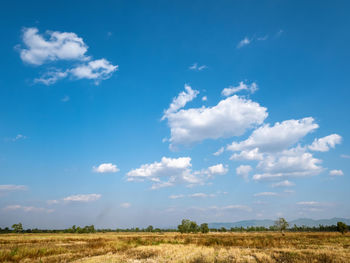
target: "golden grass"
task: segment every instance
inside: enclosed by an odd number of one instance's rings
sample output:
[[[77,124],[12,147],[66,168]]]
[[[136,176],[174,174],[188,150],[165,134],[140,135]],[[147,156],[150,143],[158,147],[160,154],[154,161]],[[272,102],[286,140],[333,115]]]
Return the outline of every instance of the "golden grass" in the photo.
[[[191,234],[167,233],[162,234],[150,233],[108,233],[86,234],[8,234],[0,235],[0,262],[115,262],[177,262],[200,263],[215,262],[219,263],[230,262],[259,262],[263,263],[276,262],[350,262],[350,234],[342,235],[338,233],[287,233],[283,236],[279,233],[266,232],[260,233],[225,233]]]

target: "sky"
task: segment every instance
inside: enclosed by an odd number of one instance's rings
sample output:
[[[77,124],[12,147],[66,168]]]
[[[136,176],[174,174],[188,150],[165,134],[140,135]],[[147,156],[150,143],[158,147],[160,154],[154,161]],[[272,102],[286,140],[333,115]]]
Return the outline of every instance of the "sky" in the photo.
[[[350,179],[350,101],[349,1],[256,1],[248,0],[222,1],[107,1],[7,1],[0,4],[1,59],[0,82],[0,228],[21,222],[25,228],[65,228],[74,225],[94,225],[99,228],[154,227],[174,227],[184,218],[201,222],[230,222],[252,219],[277,219],[350,217],[349,191]]]

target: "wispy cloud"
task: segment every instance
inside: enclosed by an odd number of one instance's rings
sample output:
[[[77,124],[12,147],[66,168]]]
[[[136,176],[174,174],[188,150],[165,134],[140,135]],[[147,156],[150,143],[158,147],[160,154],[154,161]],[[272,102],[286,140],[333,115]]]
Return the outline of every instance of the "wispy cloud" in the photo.
[[[51,213],[55,211],[52,209],[48,209],[40,207],[29,206],[15,205],[9,205],[5,207],[4,210],[9,211],[14,211],[18,210],[26,212],[42,212]]]
[[[197,63],[192,64],[189,68],[190,70],[197,71],[201,71],[207,68],[207,66],[205,65],[200,65]]]
[[[0,185],[0,192],[3,191],[20,191],[27,190],[28,188],[27,186],[23,185],[14,185],[8,184],[10,185]]]
[[[76,195],[73,195],[63,198],[63,201],[68,202],[90,202],[95,201],[101,198],[102,195],[100,194],[80,194]]]

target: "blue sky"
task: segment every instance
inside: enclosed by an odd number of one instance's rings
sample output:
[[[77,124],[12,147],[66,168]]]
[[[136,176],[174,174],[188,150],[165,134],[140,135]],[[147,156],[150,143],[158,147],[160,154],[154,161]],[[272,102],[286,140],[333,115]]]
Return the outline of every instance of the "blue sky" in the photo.
[[[281,216],[291,219],[302,217],[319,218],[350,217],[349,197],[350,149],[349,138],[350,122],[348,101],[350,97],[349,6],[348,1],[102,1],[51,1],[13,1],[0,4],[0,29],[3,36],[0,46],[1,65],[0,80],[0,227],[8,226],[20,221],[27,227],[58,228],[79,225],[94,224],[99,227],[174,226],[184,217],[201,222],[227,222],[248,219],[274,219]]]

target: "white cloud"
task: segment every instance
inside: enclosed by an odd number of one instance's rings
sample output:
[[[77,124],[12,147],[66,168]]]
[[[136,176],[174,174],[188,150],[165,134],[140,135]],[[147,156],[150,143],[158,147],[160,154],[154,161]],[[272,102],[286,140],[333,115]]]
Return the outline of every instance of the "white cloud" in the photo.
[[[226,167],[222,164],[218,164],[213,166],[208,167],[207,172],[210,176],[215,175],[223,175],[227,173],[228,172],[228,168]]]
[[[43,212],[50,213],[55,211],[52,209],[48,209],[40,207],[29,206],[15,205],[9,205],[5,207],[4,210],[11,211],[20,210],[26,212]]]
[[[197,71],[201,71],[207,68],[207,67],[208,66],[204,65],[199,66],[198,63],[195,63],[189,67],[190,70]]]
[[[278,194],[274,192],[262,192],[254,194],[255,197],[264,196],[278,196]]]
[[[224,147],[222,147],[219,149],[214,153],[213,154],[214,156],[218,156],[222,154],[224,151]]]
[[[27,186],[23,185],[0,185],[0,191],[18,191],[27,190],[28,188]]]
[[[13,143],[14,141],[23,140],[27,138],[25,135],[19,134],[18,135],[17,134],[15,138],[12,138]]]
[[[285,180],[280,182],[274,183],[270,186],[275,187],[290,187],[295,185],[294,183],[287,180]]]
[[[309,206],[320,205],[320,203],[315,201],[300,201],[302,202],[297,202],[297,205],[302,205]]]
[[[118,170],[117,165],[110,163],[103,163],[98,166],[96,168],[94,165],[93,170],[93,171],[97,173],[115,173],[119,171],[119,168]]]
[[[265,173],[259,174],[255,174],[253,177],[254,180],[275,179],[282,179],[286,177],[299,177],[319,174],[323,168],[320,166],[321,160],[314,158],[312,154],[305,151],[305,148],[297,147],[274,154],[268,154],[263,160],[259,162],[257,168]]]
[[[203,184],[206,180],[211,178],[216,175],[222,175],[227,173],[228,168],[220,164],[215,165],[199,171],[192,171],[191,157],[186,157],[172,158],[162,157],[161,162],[156,162],[149,164],[144,164],[139,168],[131,170],[127,174],[127,181],[142,181],[147,180],[153,183],[152,189],[159,189],[157,188],[172,186],[178,183],[184,183],[190,186],[198,184]]]
[[[108,61],[105,59],[100,59],[96,60],[90,61],[86,64],[83,64],[74,68],[71,69],[70,72],[72,76],[78,78],[76,79],[81,79],[85,78],[88,79],[92,79],[98,81],[110,78],[112,73],[118,70],[118,65],[113,65]]]
[[[237,48],[240,48],[247,45],[251,43],[251,40],[246,37],[240,41],[237,46]]]
[[[162,120],[166,118],[171,114],[175,113],[176,112],[180,109],[184,107],[187,103],[191,101],[195,98],[196,98],[200,91],[194,90],[188,85],[185,85],[185,91],[183,91],[176,97],[173,100],[169,107],[164,113]]]
[[[335,148],[336,143],[337,144],[340,144],[342,140],[342,138],[340,135],[336,134],[332,134],[330,135],[319,139],[315,139],[311,145],[307,147],[311,150],[314,151],[326,152],[329,151],[330,148]]]
[[[346,159],[350,159],[350,155],[342,154],[341,153],[340,157]]]
[[[238,143],[234,142],[226,148],[232,151],[237,151],[248,150],[258,148],[260,152],[274,152],[284,150],[298,142],[302,138],[319,127],[314,121],[313,117],[309,117],[298,120],[286,120],[281,123],[277,122],[274,126],[270,127],[270,125],[266,124],[256,129],[248,139]]]
[[[127,202],[123,203],[122,203],[119,205],[123,208],[127,208],[131,207],[131,204]]]
[[[238,153],[234,153],[230,158],[230,160],[262,160],[263,158],[263,154],[259,153],[259,149],[257,148],[254,149],[245,151],[246,150],[241,151],[238,155]]]
[[[343,176],[344,174],[342,170],[332,170],[328,173],[332,176]]]
[[[195,198],[204,198],[211,197],[215,197],[215,195],[213,194],[197,193],[196,193],[189,195],[190,197]]]
[[[225,138],[242,135],[246,130],[262,123],[268,115],[266,107],[262,107],[257,103],[235,95],[220,101],[216,106],[210,107],[192,108],[187,110],[183,109],[176,112],[172,111],[164,116],[168,119],[171,132],[170,142],[173,144],[189,144],[207,139],[212,139]]]
[[[38,28],[25,28],[23,31],[23,43],[25,44],[25,48],[21,49],[20,54],[21,59],[25,62],[31,64],[37,65],[41,65],[49,61],[64,60],[86,60],[87,58],[85,54],[88,48],[84,42],[82,38],[78,37],[75,33],[66,32],[50,31],[45,32],[50,37],[46,40],[43,35],[38,34]]]
[[[70,97],[66,95],[67,96],[65,96],[60,100],[63,102],[68,102],[70,99]]]
[[[249,93],[254,93],[258,88],[257,89],[257,85],[254,81],[253,83],[249,85],[250,84],[245,84],[245,83],[241,81],[239,84],[239,86],[231,86],[228,88],[223,89],[221,93],[224,96],[231,96],[231,95],[239,92],[245,90],[251,92]]]
[[[170,195],[169,198],[172,199],[178,199],[186,197],[182,194],[178,194],[180,195]]]
[[[72,79],[93,79],[97,85],[102,80],[110,78],[112,73],[118,70],[118,65],[113,65],[107,60],[103,58],[102,59],[92,60],[91,57],[85,55],[88,48],[84,41],[74,33],[69,32],[47,31],[46,34],[48,38],[39,34],[37,28],[26,28],[23,32],[23,42],[26,48],[20,49],[20,55],[22,60],[27,63],[37,65],[42,65],[49,62],[61,61],[62,60],[78,61],[79,64],[67,69],[51,69],[38,78],[33,81],[36,83],[41,83],[45,85],[51,85],[57,82],[58,80],[70,77]]]
[[[51,71],[47,72],[44,74],[39,78],[34,79],[34,82],[37,83],[41,83],[45,85],[51,85],[55,83],[59,80],[67,77],[68,75],[68,71],[65,71],[63,72],[59,70],[54,70],[56,71]]]
[[[88,202],[95,201],[101,198],[101,194],[80,194],[78,195],[74,195],[63,198],[64,201],[69,202]]]
[[[249,173],[252,171],[252,167],[249,165],[240,165],[240,166],[236,168],[236,174],[240,176],[246,180],[248,180]]]
[[[45,202],[49,205],[58,204],[61,202],[58,200],[47,200],[47,202]]]
[[[207,96],[203,96],[202,99],[202,101],[207,101]]]

